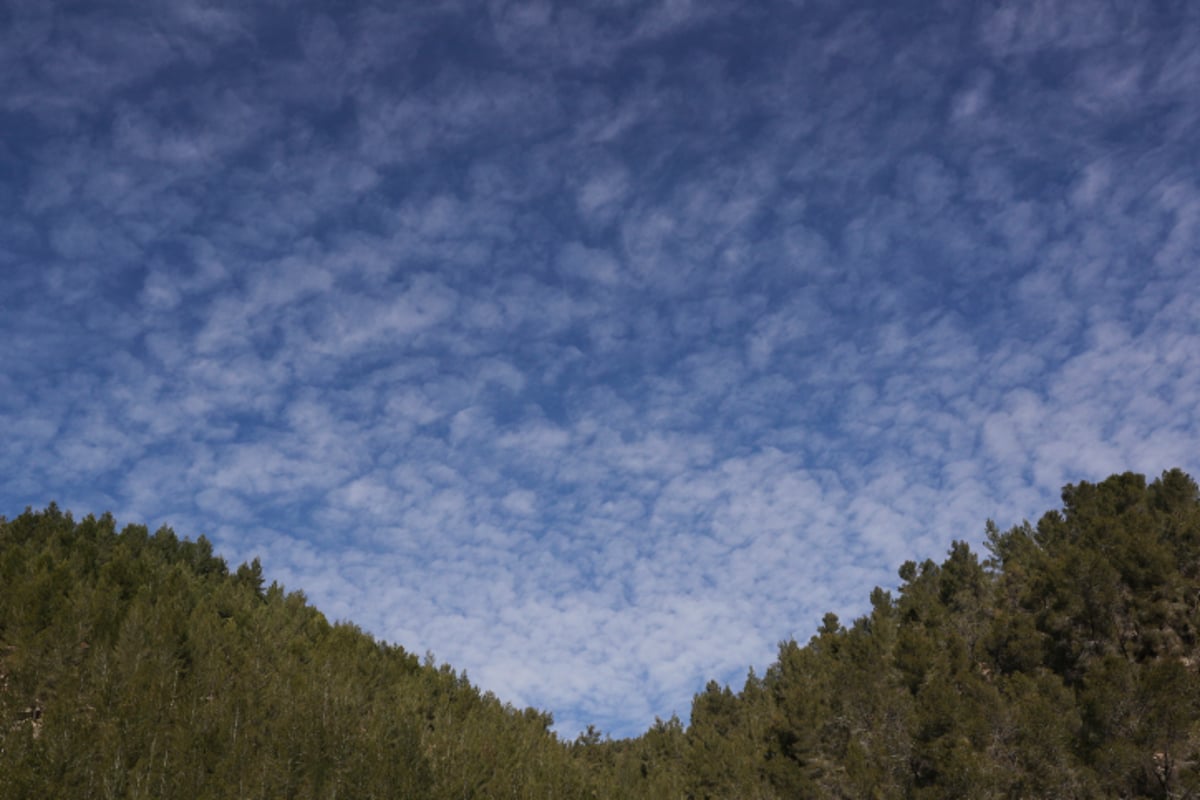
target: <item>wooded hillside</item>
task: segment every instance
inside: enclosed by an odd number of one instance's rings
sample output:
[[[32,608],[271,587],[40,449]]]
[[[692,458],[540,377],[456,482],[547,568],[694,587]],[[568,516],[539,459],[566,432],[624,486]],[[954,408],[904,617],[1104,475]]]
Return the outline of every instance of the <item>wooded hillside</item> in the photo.
[[[265,582],[258,562],[230,569],[202,536],[194,542],[132,524],[119,531],[110,515],[76,520],[54,506],[0,522],[0,798],[593,798],[845,798],[1200,797],[1200,649],[1200,494],[1193,479],[1174,469],[1151,483],[1132,473],[1064,488],[1062,509],[1004,533],[988,522],[985,558],[956,541],[943,562],[905,563],[897,595],[875,588],[870,612],[846,626],[830,613],[809,643],[784,642],[766,675],[751,674],[739,691],[711,682],[694,700],[690,722],[660,721],[639,738],[613,741],[591,729],[570,743],[554,737],[548,712],[513,708],[470,685],[465,676],[372,638],[350,624],[331,624],[298,593]]]

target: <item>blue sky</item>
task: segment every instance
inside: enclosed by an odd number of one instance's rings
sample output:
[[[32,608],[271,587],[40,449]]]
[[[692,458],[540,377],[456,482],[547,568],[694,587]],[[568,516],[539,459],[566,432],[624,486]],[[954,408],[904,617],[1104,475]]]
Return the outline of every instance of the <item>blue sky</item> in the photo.
[[[940,558],[953,538],[979,543],[987,517],[1007,527],[1056,505],[1062,484],[1124,471],[1198,470],[1200,365],[1200,5],[1184,2],[1016,0],[1009,2],[493,2],[385,3],[59,2],[6,0],[0,21],[0,514],[48,504],[209,536],[232,564],[259,555],[269,577],[303,590],[327,614],[460,669],[506,701],[550,710],[567,737],[591,723],[620,736],[689,707],[708,678],[734,682],[769,665],[782,638],[808,639],[824,613],[861,614],[872,586],[892,587],[904,559]]]

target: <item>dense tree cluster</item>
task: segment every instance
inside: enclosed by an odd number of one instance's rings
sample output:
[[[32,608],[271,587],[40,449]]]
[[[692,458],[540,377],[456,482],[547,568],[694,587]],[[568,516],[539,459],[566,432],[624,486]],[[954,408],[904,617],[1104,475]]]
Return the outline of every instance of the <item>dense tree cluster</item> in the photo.
[[[549,731],[549,715],[510,707],[473,688],[464,676],[376,640],[349,624],[331,624],[299,593],[266,586],[258,562],[230,571],[204,538],[182,542],[167,528],[153,534],[134,524],[117,533],[110,516],[76,522],[53,506],[0,525],[0,798],[418,798],[579,796],[582,790],[571,758]]]
[[[55,507],[0,522],[0,797],[311,798],[865,798],[1200,797],[1200,493],[1190,477],[1174,469],[1151,483],[1131,473],[1064,488],[1062,509],[1005,532],[988,523],[985,559],[957,541],[943,562],[905,563],[898,592],[872,591],[870,612],[846,626],[830,613],[808,643],[782,642],[777,660],[762,677],[751,672],[740,692],[713,682],[695,697],[689,725],[661,720],[637,739],[610,740],[591,727],[571,743],[554,737],[549,714],[512,708],[471,686],[464,675],[376,640],[349,624],[331,624],[298,593],[266,585],[258,562],[230,570],[203,537],[193,542],[133,525],[117,530],[110,516],[75,521]]]

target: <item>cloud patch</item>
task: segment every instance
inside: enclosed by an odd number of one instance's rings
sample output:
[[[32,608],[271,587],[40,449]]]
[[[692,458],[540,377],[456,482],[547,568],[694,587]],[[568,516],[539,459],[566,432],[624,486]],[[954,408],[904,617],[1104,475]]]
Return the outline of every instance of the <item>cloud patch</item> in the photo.
[[[1193,16],[1151,3],[1077,3],[918,10],[772,2],[760,6],[458,3],[398,15],[364,2],[317,14],[285,8],[174,3],[155,11],[18,3],[0,24],[0,114],[6,134],[0,149],[0,430],[10,465],[0,472],[0,512],[49,503],[209,536],[233,562],[259,555],[269,576],[304,591],[327,612],[419,653],[431,651],[507,701],[549,709],[568,738],[591,723],[623,736],[688,707],[708,678],[735,682],[770,663],[780,638],[808,638],[826,611],[862,613],[872,585],[893,586],[902,560],[940,556],[953,538],[979,543],[986,517],[1008,526],[1055,505],[1061,484],[1124,470],[1200,469],[1193,401],[1200,393],[1200,291],[1191,276],[1200,253],[1200,186],[1195,141],[1200,30]]]

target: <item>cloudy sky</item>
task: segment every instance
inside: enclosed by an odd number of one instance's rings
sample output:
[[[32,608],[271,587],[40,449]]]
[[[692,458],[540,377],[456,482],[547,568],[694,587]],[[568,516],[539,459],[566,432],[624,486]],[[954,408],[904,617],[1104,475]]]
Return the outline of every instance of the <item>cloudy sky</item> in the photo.
[[[268,577],[305,592],[327,615],[451,664],[506,701],[550,710],[567,737],[589,724],[622,736],[676,712],[686,720],[692,696],[710,677],[739,684],[752,664],[761,674],[782,639],[810,637],[824,612],[861,614],[872,586],[894,587],[904,559],[941,558],[953,538],[979,543],[987,517],[1006,527],[1057,505],[1062,484],[1124,471],[1198,470],[1200,447],[1200,6],[1185,0],[828,1],[301,3],[175,0],[76,3],[6,0],[0,14],[0,514],[49,503],[209,537],[232,564],[260,555]]]

